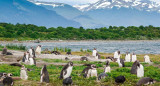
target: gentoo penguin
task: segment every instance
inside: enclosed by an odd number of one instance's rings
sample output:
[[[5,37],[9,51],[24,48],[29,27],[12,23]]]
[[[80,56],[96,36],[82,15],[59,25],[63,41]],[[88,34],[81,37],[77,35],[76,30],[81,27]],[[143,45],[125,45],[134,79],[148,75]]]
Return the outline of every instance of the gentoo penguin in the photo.
[[[35,51],[37,54],[41,54],[41,45],[38,45]]]
[[[37,57],[35,55],[35,51],[33,47],[32,47],[28,50],[30,57]]]
[[[111,72],[110,63],[107,59],[106,66],[104,69],[104,73],[110,73]]]
[[[9,65],[14,66],[22,67],[22,65],[18,63],[12,63]]]
[[[92,64],[89,64],[88,67],[85,68],[82,72],[83,76],[86,78],[93,77],[91,76],[96,76],[97,78],[97,74],[96,65]]]
[[[150,61],[150,57],[147,55],[144,56],[144,60],[147,64],[148,63],[152,62]]]
[[[72,82],[72,80],[71,76],[63,80],[63,86],[66,86],[70,85],[71,86]]]
[[[69,55],[72,55],[70,51],[69,51],[65,54]]]
[[[0,82],[4,80],[3,79],[7,76],[7,73],[0,73]]]
[[[132,55],[132,60],[130,61],[135,62],[137,59],[137,57],[134,52]]]
[[[124,60],[122,59],[117,59],[117,64],[118,62],[119,67],[125,67]]]
[[[137,74],[137,66],[140,65],[139,61],[136,60],[133,64],[131,70],[131,74]]]
[[[98,53],[96,53],[95,59],[100,59],[100,54]]]
[[[127,51],[126,53],[125,60],[126,62],[130,62],[131,58],[130,59],[130,55]]]
[[[114,54],[114,58],[120,59],[120,51],[116,51]]]
[[[30,55],[29,52],[28,52],[24,53],[24,55],[22,61],[23,62],[27,63],[28,61],[29,63],[29,59]]]
[[[125,80],[125,76],[119,76],[115,78],[115,82],[118,83],[124,83],[126,79]]]
[[[103,79],[108,76],[106,73],[101,73],[100,75],[99,73],[98,80],[99,80]]]
[[[137,77],[143,77],[144,75],[144,68],[142,64],[141,64],[137,66]]]
[[[104,69],[104,72],[100,74],[99,73],[98,80],[102,80],[100,79],[104,78],[108,76],[106,73],[110,72],[110,68],[109,61],[107,59],[106,66]]]
[[[65,57],[65,60],[68,61],[70,59],[67,57]]]
[[[10,73],[3,79],[3,85],[12,86],[13,86],[13,80],[11,76],[13,75]]]
[[[7,48],[5,46],[2,51],[2,55],[7,55]]]
[[[24,65],[22,65],[20,73],[20,78],[23,80],[27,80],[28,79],[27,70]]]
[[[32,65],[36,65],[36,61],[34,57],[30,57],[29,60],[29,64]]]
[[[40,82],[44,82],[49,83],[49,75],[47,70],[46,65],[44,65],[41,70],[40,81]]]
[[[79,60],[84,61],[88,61],[88,58],[86,57],[81,57],[81,59]]]
[[[92,56],[96,57],[97,51],[95,47],[94,50],[92,52]]]
[[[148,85],[154,84],[156,81],[153,79],[149,77],[145,77],[141,78],[137,83],[137,86]]]
[[[144,70],[143,65],[140,64],[139,61],[135,61],[132,66],[131,70],[131,74],[136,74],[138,78],[139,77],[143,77],[144,75]]]
[[[90,70],[91,77],[95,77],[93,76],[98,77],[97,73],[98,74],[97,72],[96,65],[91,65],[91,72]]]
[[[61,71],[60,75],[60,79],[64,79],[67,78],[71,75],[73,66],[73,62],[68,62],[63,68]]]

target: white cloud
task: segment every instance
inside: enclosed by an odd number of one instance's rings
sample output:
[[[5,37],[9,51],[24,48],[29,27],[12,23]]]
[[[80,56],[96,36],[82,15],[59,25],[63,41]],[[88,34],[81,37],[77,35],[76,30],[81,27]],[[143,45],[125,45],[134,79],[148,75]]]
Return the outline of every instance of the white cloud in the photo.
[[[99,0],[35,0],[38,1],[44,1],[55,2],[64,3],[72,5],[79,4],[84,4],[97,2]]]

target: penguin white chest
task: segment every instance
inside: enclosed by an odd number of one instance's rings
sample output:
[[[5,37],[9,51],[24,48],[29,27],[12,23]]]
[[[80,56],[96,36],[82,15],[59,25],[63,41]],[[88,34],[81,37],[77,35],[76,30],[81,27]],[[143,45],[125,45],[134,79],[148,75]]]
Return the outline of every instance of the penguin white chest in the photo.
[[[130,54],[129,54],[125,56],[125,60],[126,62],[130,62]]]
[[[140,67],[137,67],[137,77],[143,77],[144,75],[144,69],[143,65],[140,64]]]
[[[93,50],[92,56],[96,56],[97,51],[95,50]]]
[[[25,70],[21,70],[20,74],[20,78],[23,80],[27,80],[28,78],[27,72]]]
[[[71,75],[72,71],[72,67],[73,69],[72,65],[70,68],[69,66],[66,70],[67,72],[65,76],[64,74],[64,79],[69,77]]]
[[[29,58],[29,61],[30,65],[34,65],[34,61],[33,58]]]
[[[36,50],[36,53],[41,54],[41,48],[38,46]]]
[[[92,69],[91,72],[91,77],[95,76],[96,78],[97,76],[97,70],[96,69]]]
[[[137,59],[136,55],[132,55],[132,62],[135,62]]]
[[[149,56],[145,56],[144,58],[146,63],[150,63],[150,59]]]
[[[111,71],[111,70],[110,66],[109,66],[105,68],[105,73],[110,73]]]
[[[117,59],[117,60],[119,67],[122,67],[123,66],[121,62],[120,64],[120,59]]]

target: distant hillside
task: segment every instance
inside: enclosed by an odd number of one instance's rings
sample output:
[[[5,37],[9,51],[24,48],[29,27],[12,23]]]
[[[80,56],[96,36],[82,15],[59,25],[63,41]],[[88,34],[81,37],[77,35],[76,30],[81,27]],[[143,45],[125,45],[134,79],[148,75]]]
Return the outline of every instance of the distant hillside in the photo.
[[[0,11],[1,9],[0,18],[0,22],[4,22],[16,24],[17,23],[33,24],[41,26],[52,27],[56,27],[61,26],[65,27],[69,26],[76,27],[80,27],[81,25],[77,22],[67,19],[62,16],[58,14],[54,11],[51,11],[44,8],[45,7],[38,6],[26,0],[0,0]]]

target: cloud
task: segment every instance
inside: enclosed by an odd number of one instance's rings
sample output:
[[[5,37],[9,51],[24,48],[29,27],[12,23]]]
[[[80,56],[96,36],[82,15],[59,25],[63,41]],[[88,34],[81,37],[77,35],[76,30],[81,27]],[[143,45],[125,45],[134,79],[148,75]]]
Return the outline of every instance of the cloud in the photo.
[[[42,1],[55,2],[64,3],[72,5],[79,4],[84,4],[97,2],[99,0],[35,0],[38,1]]]

